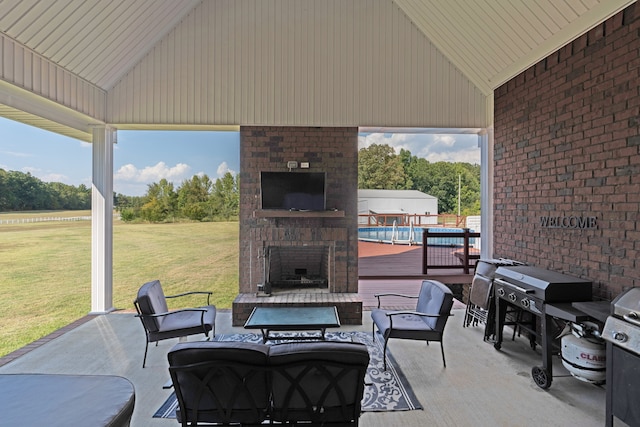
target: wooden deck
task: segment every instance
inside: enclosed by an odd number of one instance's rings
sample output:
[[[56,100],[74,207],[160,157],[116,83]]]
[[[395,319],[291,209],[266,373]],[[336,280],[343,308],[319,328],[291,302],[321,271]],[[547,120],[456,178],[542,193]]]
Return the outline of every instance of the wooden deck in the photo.
[[[358,246],[359,254],[358,268],[359,274],[359,279],[385,279],[389,278],[400,279],[431,279],[438,280],[446,284],[463,284],[470,283],[473,276],[472,272],[465,274],[462,267],[449,269],[430,269],[426,275],[422,274],[422,246],[395,245],[380,243],[364,242],[360,241]],[[454,261],[459,262],[455,256],[450,255]]]
[[[363,309],[367,310],[377,307],[376,294],[391,292],[409,295],[417,295],[423,279],[438,280],[446,284],[470,284],[474,274],[464,274],[462,267],[458,269],[434,270],[426,275],[422,274],[422,246],[395,245],[369,242],[359,242],[359,289],[358,293],[363,302]],[[384,297],[382,303],[385,309],[408,309],[415,308],[415,300],[396,297]],[[465,307],[461,302],[456,301],[454,308]]]
[[[413,296],[418,295],[423,279],[389,279],[379,280],[360,280],[358,294],[362,301],[363,310],[370,310],[377,307],[378,302],[375,295],[385,293],[396,293]],[[416,300],[414,299],[391,296],[381,298],[381,308],[393,310],[413,310],[416,306]],[[466,306],[455,298],[453,308],[463,308]]]

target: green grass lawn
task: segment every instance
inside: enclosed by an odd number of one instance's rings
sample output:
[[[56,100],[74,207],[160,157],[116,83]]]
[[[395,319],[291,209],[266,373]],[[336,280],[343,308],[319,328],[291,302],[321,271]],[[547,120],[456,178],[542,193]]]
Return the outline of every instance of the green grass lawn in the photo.
[[[91,221],[77,221],[0,225],[0,329],[2,336],[0,343],[0,356],[5,355],[64,326],[85,315],[91,310]],[[239,231],[238,222],[154,224],[130,224],[114,221],[114,234],[113,296],[115,309],[132,309],[137,289],[146,281],[160,279],[166,294],[174,294],[190,290],[209,290],[213,292],[212,301],[218,308],[229,308],[238,292],[238,239]],[[180,305],[202,305],[205,301],[201,296],[179,301]],[[86,213],[77,214],[60,216],[80,216]],[[0,218],[6,219],[8,215],[3,214]]]

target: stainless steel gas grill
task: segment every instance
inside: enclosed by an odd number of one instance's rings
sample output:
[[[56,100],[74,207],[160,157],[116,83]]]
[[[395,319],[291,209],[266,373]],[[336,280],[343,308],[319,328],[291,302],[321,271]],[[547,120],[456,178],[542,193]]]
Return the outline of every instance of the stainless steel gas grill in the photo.
[[[530,335],[531,346],[535,347],[536,342],[542,346],[542,366],[532,367],[532,376],[536,384],[543,389],[549,388],[552,381],[552,368],[553,340],[568,322],[580,323],[589,319],[588,315],[572,306],[572,302],[592,300],[592,282],[587,280],[532,266],[501,266],[496,270],[494,282],[496,303],[496,339],[493,347],[499,350],[502,346],[506,312],[509,307],[515,308],[516,317],[510,323],[516,328],[525,329]],[[537,328],[539,318],[540,329]],[[528,321],[523,320],[528,317]]]
[[[614,417],[633,427],[640,425],[640,361],[640,288],[633,288],[616,297],[611,304],[611,314],[606,321],[602,336],[606,341],[606,426],[613,426]]]

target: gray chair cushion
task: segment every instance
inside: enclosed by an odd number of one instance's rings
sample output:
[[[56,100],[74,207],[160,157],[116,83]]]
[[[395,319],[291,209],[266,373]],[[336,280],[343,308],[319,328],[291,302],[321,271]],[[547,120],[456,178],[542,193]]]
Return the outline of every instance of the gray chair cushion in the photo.
[[[176,311],[162,317],[159,330],[149,333],[150,341],[154,341],[202,333],[206,334],[212,330],[215,322],[216,312],[215,306],[207,306],[203,307],[198,307],[197,310],[193,309],[189,309],[189,311]],[[204,331],[201,321],[202,314],[199,310],[206,310],[204,317]]]
[[[416,307],[416,311],[429,314],[448,314],[450,307],[447,308],[444,302],[447,297],[452,297],[451,291],[444,285],[438,282],[432,281],[424,281],[421,287],[418,300]],[[430,329],[436,329],[439,318],[435,317],[422,317],[423,321],[427,324]]]
[[[197,308],[205,311],[203,319],[201,312],[196,310],[184,311],[175,311],[165,316],[153,317],[147,317],[143,316],[141,319],[145,326],[149,334],[149,339],[151,342],[166,339],[192,335],[201,333],[206,334],[213,329],[215,322],[216,308],[212,305]],[[155,280],[146,283],[138,290],[137,301],[141,314],[146,315],[167,313],[169,312],[164,292],[159,280]]]
[[[137,300],[142,314],[147,315],[151,314],[164,313],[168,311],[165,295],[159,280],[155,280],[146,283],[140,287],[137,296]],[[156,332],[160,330],[164,318],[154,318],[144,317],[143,321],[147,329],[151,332]]]
[[[453,302],[453,296],[451,290],[445,285],[437,281],[425,280],[422,285],[415,311],[426,314],[441,315],[440,317],[429,317],[410,314],[403,314],[393,315],[392,321],[387,314],[395,310],[374,309],[371,313],[372,321],[384,337],[395,338],[438,340],[444,330]]]
[[[434,330],[423,319],[421,316],[410,314],[393,315],[393,328],[410,331],[417,331],[421,332],[429,330]],[[379,328],[380,332],[384,335],[391,325],[391,321],[387,315],[390,310],[374,309],[371,314],[373,321]]]

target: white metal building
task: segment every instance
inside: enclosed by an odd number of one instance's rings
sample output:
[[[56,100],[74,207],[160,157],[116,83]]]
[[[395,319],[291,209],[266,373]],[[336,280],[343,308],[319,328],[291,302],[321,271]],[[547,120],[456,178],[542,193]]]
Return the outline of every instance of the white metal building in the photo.
[[[398,222],[405,222],[400,220],[403,216],[416,214],[421,215],[437,215],[438,211],[438,198],[416,190],[399,190],[377,189],[358,189],[358,215],[365,215],[371,214],[384,215],[389,215],[388,219],[392,222],[395,215]],[[366,223],[366,218],[360,217],[360,223]]]

